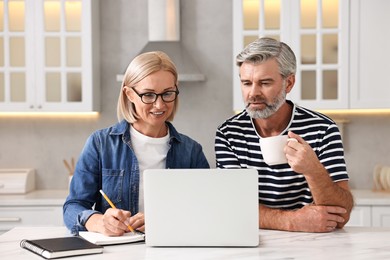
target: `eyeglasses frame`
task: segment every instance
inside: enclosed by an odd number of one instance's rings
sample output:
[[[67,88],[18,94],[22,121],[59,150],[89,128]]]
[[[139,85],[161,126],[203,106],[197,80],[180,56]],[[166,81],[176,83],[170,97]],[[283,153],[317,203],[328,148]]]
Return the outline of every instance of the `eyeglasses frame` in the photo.
[[[160,96],[163,102],[168,103],[174,102],[179,94],[180,93],[178,89],[176,83],[175,86],[176,90],[169,90],[158,94],[153,92],[138,93],[135,89],[135,85],[134,87],[130,87],[140,98],[143,103],[146,104],[152,104],[156,102],[159,96]],[[156,95],[156,97],[154,101],[149,103],[144,102],[143,98],[141,97],[148,94],[152,94]],[[174,92],[175,94],[175,99],[174,99],[171,101],[165,101],[163,97],[163,95],[167,93],[168,92]]]

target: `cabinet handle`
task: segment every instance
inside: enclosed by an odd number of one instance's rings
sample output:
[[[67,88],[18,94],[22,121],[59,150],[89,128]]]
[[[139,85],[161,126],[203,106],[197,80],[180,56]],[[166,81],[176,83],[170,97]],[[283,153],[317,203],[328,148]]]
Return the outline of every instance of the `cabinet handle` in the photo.
[[[21,218],[19,217],[2,217],[4,218],[0,218],[0,222],[20,222],[21,220]]]

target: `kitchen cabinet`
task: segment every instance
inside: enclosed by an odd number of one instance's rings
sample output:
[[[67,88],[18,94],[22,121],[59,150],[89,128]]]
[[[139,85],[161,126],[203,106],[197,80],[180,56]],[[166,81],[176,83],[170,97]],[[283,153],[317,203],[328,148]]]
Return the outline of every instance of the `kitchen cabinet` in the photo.
[[[1,210],[0,215],[0,233],[11,229],[17,226],[39,226],[45,225],[54,226],[63,225],[62,218],[62,206],[56,206],[49,205],[45,206],[28,206],[18,207],[0,207]],[[41,220],[44,219],[44,221]]]
[[[390,192],[385,192],[365,190],[353,190],[352,192],[354,196],[355,202],[355,206],[352,211],[350,219],[346,226],[357,226],[380,227],[390,227]]]
[[[390,17],[388,13],[390,9],[390,1],[384,0],[355,0],[350,2],[351,6],[351,17],[350,64],[351,68],[350,85],[351,96],[350,102],[350,108],[374,108],[378,109],[383,108],[390,108],[390,87],[386,85],[386,76],[388,72],[388,62],[390,59],[390,49],[386,47],[390,45],[390,32],[385,25],[390,23]]]
[[[318,109],[333,108],[348,108],[348,79],[349,69],[348,65],[349,29],[349,18],[348,1],[328,0],[329,1],[319,0],[242,0],[240,1],[233,1],[234,15],[233,43],[234,55],[236,55],[249,43],[260,36],[266,36],[278,39],[288,44],[293,50],[297,57],[296,85],[288,97],[298,104],[306,107]],[[242,100],[237,66],[234,66],[234,111],[241,110],[244,106]]]
[[[358,226],[365,227],[363,226],[371,227],[369,226],[376,227],[390,227],[390,202],[388,206],[377,206],[373,205],[365,206],[355,206],[351,214],[351,217],[347,225],[348,226]]]
[[[371,206],[355,206],[352,211],[351,214],[349,221],[347,224],[347,226],[358,226],[362,227],[367,226],[367,227],[372,226],[371,224],[372,220],[371,217],[372,213],[371,210]]]
[[[36,0],[32,1],[22,0],[18,1],[2,0],[0,6],[0,112],[89,112],[98,110],[99,92],[99,34],[98,9],[99,1],[93,0]]]
[[[0,234],[17,226],[62,226],[63,224],[62,207],[68,193],[68,190],[36,190],[26,194],[16,195],[0,195]]]
[[[376,206],[372,207],[372,226],[377,227],[390,227],[390,205],[388,206]]]
[[[390,50],[379,46],[387,46],[390,42],[390,32],[382,26],[390,22],[390,17],[386,11],[390,9],[390,2],[385,0],[358,0],[354,1],[328,0],[242,0],[233,2],[233,48],[235,56],[249,43],[260,36],[269,36],[280,40],[288,44],[296,54],[297,62],[296,85],[287,97],[299,105],[317,110],[322,109],[357,109],[390,108],[390,88],[383,85],[383,78],[379,75],[386,75],[387,61],[390,57]],[[234,64],[234,82],[233,86],[234,110],[238,111],[244,108],[242,100],[238,75],[238,68]]]

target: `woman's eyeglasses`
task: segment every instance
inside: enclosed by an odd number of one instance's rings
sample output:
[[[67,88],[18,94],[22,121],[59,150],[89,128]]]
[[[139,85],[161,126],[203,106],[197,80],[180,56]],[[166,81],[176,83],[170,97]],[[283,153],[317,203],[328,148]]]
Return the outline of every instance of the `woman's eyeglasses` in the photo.
[[[179,92],[176,85],[175,84],[176,90],[166,91],[162,93],[158,94],[153,92],[139,93],[134,89],[134,87],[131,88],[141,99],[142,102],[146,104],[151,104],[155,102],[160,95],[162,99],[162,100],[167,103],[172,102],[176,99]]]

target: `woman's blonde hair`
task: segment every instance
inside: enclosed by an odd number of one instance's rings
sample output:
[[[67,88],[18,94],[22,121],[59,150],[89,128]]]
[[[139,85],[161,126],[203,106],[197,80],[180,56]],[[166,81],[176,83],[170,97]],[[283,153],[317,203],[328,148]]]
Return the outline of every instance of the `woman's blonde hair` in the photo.
[[[117,116],[119,121],[125,119],[127,122],[132,123],[136,122],[139,117],[135,109],[135,105],[126,97],[124,86],[133,87],[142,80],[146,77],[156,72],[161,70],[166,71],[172,73],[175,79],[175,85],[177,85],[178,74],[175,66],[173,62],[168,55],[163,52],[159,51],[149,52],[143,53],[134,58],[128,66],[125,73],[122,83],[117,106]],[[173,112],[167,120],[172,121],[176,112],[178,104],[178,98],[175,99],[174,104]]]

